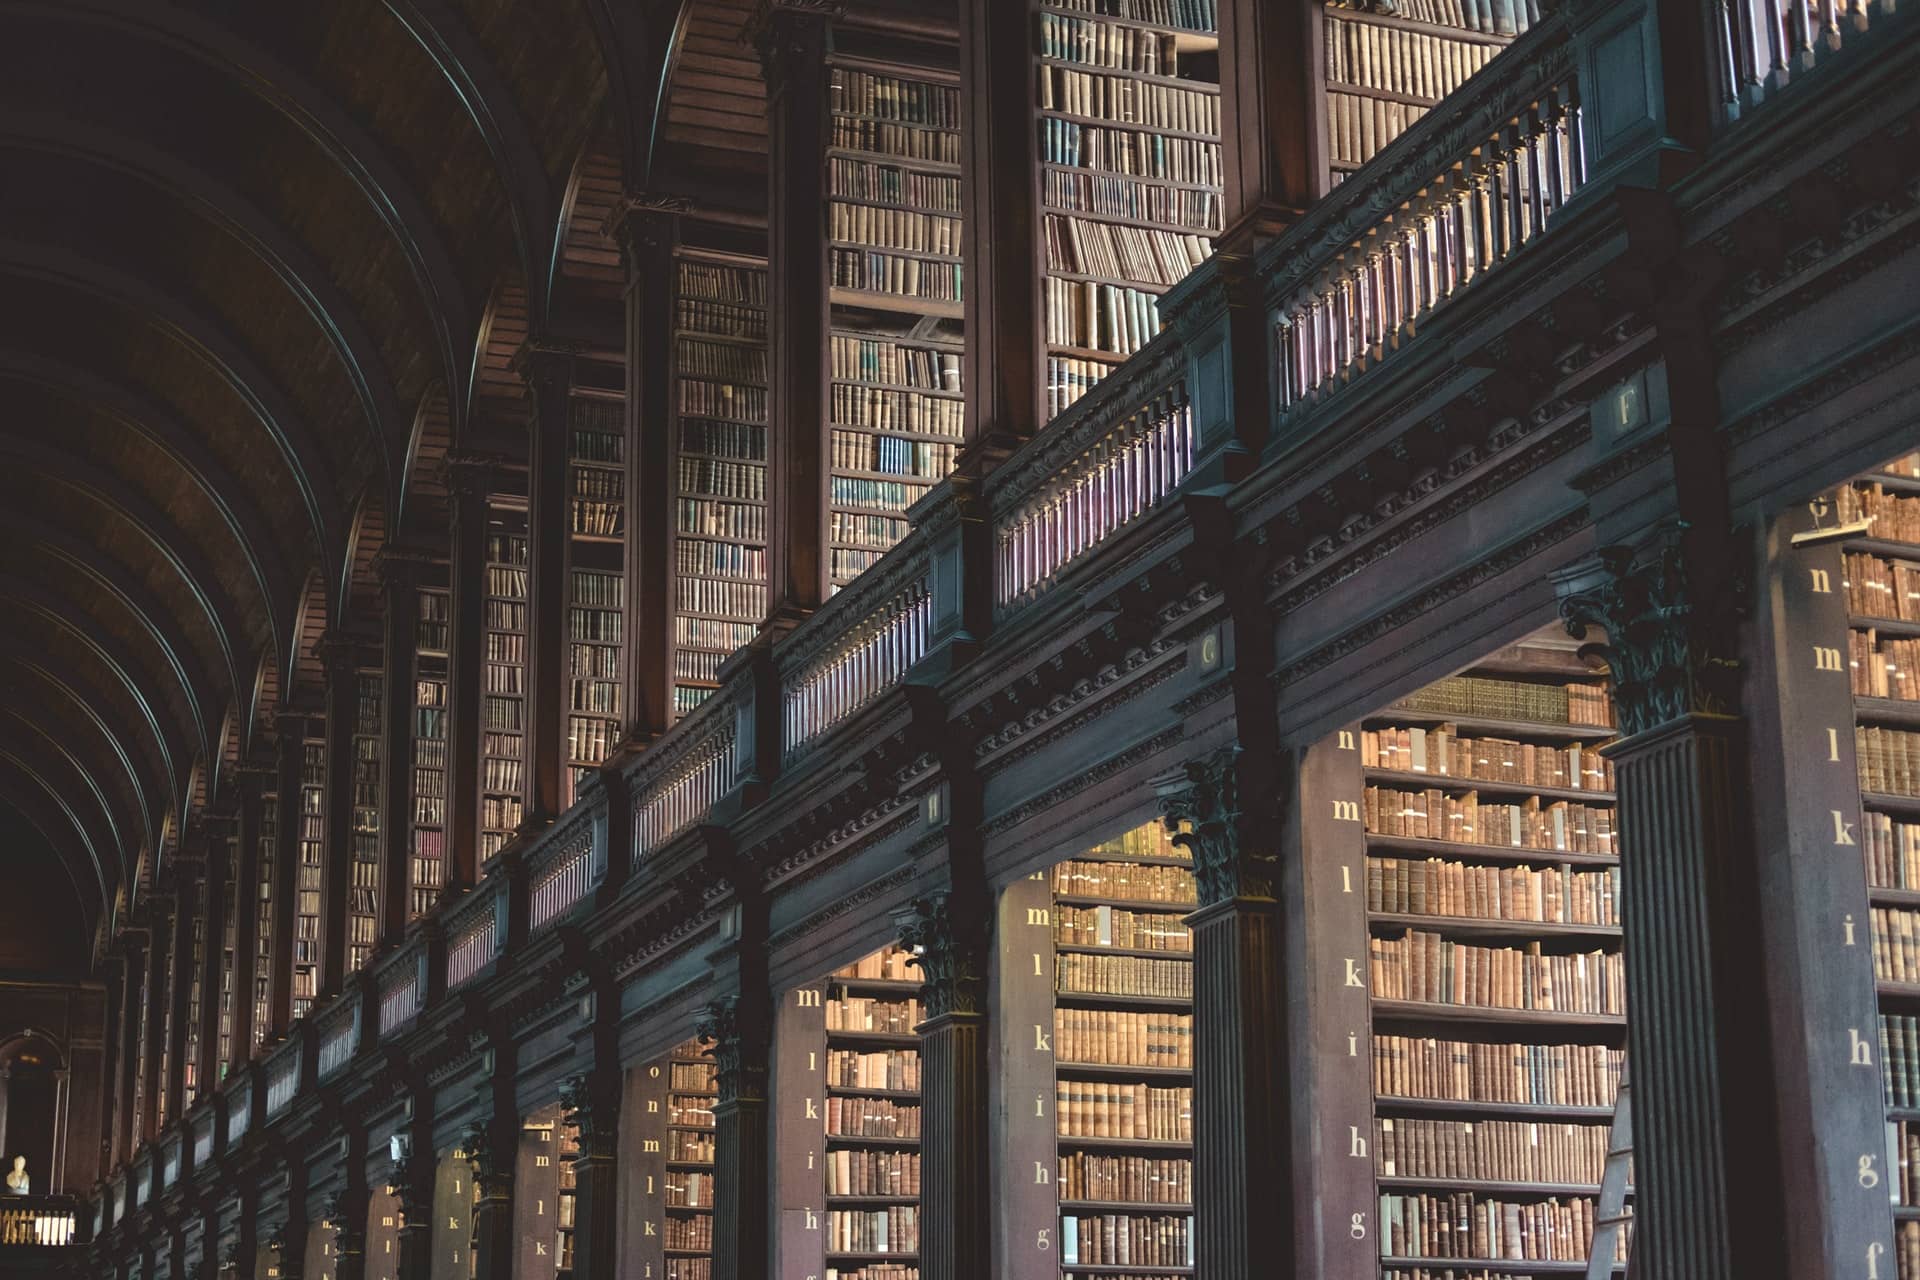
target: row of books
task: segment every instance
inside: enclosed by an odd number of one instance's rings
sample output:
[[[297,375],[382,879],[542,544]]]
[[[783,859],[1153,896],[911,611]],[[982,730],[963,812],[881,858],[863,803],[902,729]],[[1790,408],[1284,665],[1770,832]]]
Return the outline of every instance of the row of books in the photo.
[[[825,1243],[828,1253],[912,1253],[917,1251],[919,1242],[918,1207],[913,1205],[893,1205],[883,1209],[863,1210],[832,1210],[827,1214]]]
[[[1609,1134],[1608,1125],[1511,1121],[1465,1121],[1382,1117],[1375,1120],[1374,1158],[1376,1173],[1383,1177],[1426,1177],[1488,1181],[1598,1185],[1607,1155]]]
[[[1193,233],[1120,224],[1079,217],[1049,214],[1044,222],[1048,269],[1080,275],[1094,275],[1157,287],[1168,287],[1180,281],[1212,253],[1207,238]]]
[[[1096,1065],[1131,1066],[1160,1069],[1189,1069],[1192,1065],[1192,1016],[1178,1013],[1055,1008],[1053,1052],[1057,1062]]]
[[[1381,1194],[1379,1220],[1381,1257],[1448,1258],[1505,1261],[1586,1261],[1590,1255],[1596,1212],[1592,1198],[1576,1196],[1521,1203],[1461,1192],[1442,1194]],[[1625,1239],[1622,1235],[1620,1260],[1624,1260]]]
[[[831,387],[831,421],[838,426],[860,427],[873,430],[918,432],[960,439],[964,430],[963,400],[942,396],[938,397],[893,389],[840,383]]]
[[[830,336],[830,372],[835,380],[882,383],[957,394],[961,388],[961,358],[959,353],[876,338],[839,333]]]
[[[712,1099],[703,1095],[691,1096],[669,1095],[669,1124],[691,1126],[697,1128],[715,1128],[715,1122]]]
[[[1490,34],[1515,35],[1538,23],[1541,17],[1541,0],[1396,0],[1391,11],[1402,17],[1415,21]],[[1354,9],[1379,7],[1366,0],[1334,0],[1340,7]]]
[[[1554,725],[1587,725],[1610,728],[1615,724],[1611,701],[1604,687],[1586,683],[1551,684],[1470,676],[1446,677],[1399,701],[1394,708],[1412,711],[1522,721]]]
[[[767,415],[767,390],[764,386],[682,377],[677,380],[679,411],[688,415],[763,423]]]
[[[1837,492],[1835,504],[1838,523],[1843,525],[1863,521],[1869,522],[1868,536],[1881,539],[1920,544],[1920,497],[1906,496],[1888,490],[1879,482],[1841,486]]]
[[[619,650],[608,645],[595,643],[571,643],[569,647],[569,675],[576,679],[618,679],[620,675]]]
[[[829,498],[833,504],[903,512],[923,497],[931,486],[833,475],[830,479]]]
[[[918,1105],[904,1105],[885,1099],[835,1097],[826,1099],[826,1132],[829,1137],[859,1137],[916,1138],[920,1136],[921,1114]]]
[[[1473,866],[1438,859],[1416,860],[1368,857],[1366,869],[1367,910],[1387,913],[1604,926],[1619,925],[1619,867],[1579,872],[1563,866],[1550,868]]]
[[[1159,24],[1193,32],[1216,33],[1218,26],[1218,0],[1046,0],[1046,7],[1058,10],[1101,15]]]
[[[569,489],[572,496],[579,499],[619,499],[624,497],[624,472],[609,467],[576,465],[571,470]]]
[[[1049,356],[1046,362],[1046,387],[1047,409],[1049,420],[1063,412],[1085,394],[1114,367],[1107,362],[1077,357]]]
[[[837,248],[829,252],[830,279],[833,287],[865,292],[882,293],[923,300],[959,302],[963,297],[963,264],[958,261],[933,260],[878,251]]]
[[[831,1195],[878,1195],[908,1197],[918,1196],[920,1189],[919,1153],[910,1151],[882,1151],[838,1149],[826,1153],[826,1194]]]
[[[1920,889],[1920,825],[1899,821],[1884,813],[1868,812],[1862,815],[1861,842],[1868,884],[1876,888]]]
[[[590,712],[616,717],[621,711],[620,683],[616,680],[577,679],[570,680],[570,710],[580,712]],[[602,651],[616,654],[618,650],[606,649]]]
[[[953,468],[957,448],[954,444],[914,441],[886,435],[873,435],[852,431],[836,430],[831,433],[830,446],[831,465],[837,468],[926,477],[935,480],[943,479]]]
[[[1362,86],[1437,101],[1456,90],[1501,50],[1502,45],[1450,38],[1443,34],[1343,19],[1329,14],[1326,21],[1326,74],[1329,82]]]
[[[746,619],[757,621],[767,616],[768,594],[765,585],[683,576],[676,580],[676,607],[683,611]]]
[[[961,212],[961,188],[958,176],[921,172],[894,164],[836,156],[829,159],[827,173],[828,195],[954,214]]]
[[[764,506],[720,501],[703,498],[682,498],[677,501],[678,533],[764,542],[766,527],[766,510]]]
[[[677,343],[675,369],[683,377],[715,380],[725,383],[748,383],[764,386],[768,380],[768,362],[766,348],[731,342],[706,341],[692,336],[682,336]]]
[[[964,253],[961,218],[928,212],[916,209],[888,207],[834,200],[829,203],[828,235],[833,241],[954,257]]]
[[[1222,198],[1218,190],[1196,187],[1173,187],[1116,176],[1070,172],[1050,168],[1043,173],[1043,203],[1049,208],[1162,224],[1205,234],[1218,233],[1222,222]]]
[[[617,609],[621,606],[623,593],[623,578],[620,574],[575,569],[571,574],[572,601],[575,605]]]
[[[1183,1205],[1192,1203],[1193,1178],[1190,1159],[1124,1156],[1103,1156],[1081,1151],[1059,1156],[1057,1194],[1060,1200]]]
[[[849,512],[829,512],[829,536],[831,541],[882,550],[890,548],[906,535],[909,526],[905,520],[893,517]]]
[[[481,821],[483,827],[491,830],[511,832],[519,826],[523,819],[523,803],[519,796],[485,796],[481,803]]]
[[[598,538],[617,538],[624,533],[624,503],[619,501],[607,502],[575,499],[570,505],[569,532],[575,535]]]
[[[1888,1167],[1892,1172],[1887,1185],[1895,1204],[1906,1206],[1920,1205],[1920,1123],[1905,1121],[1891,1122],[1887,1122],[1888,1153]]]
[[[1190,953],[1192,949],[1191,934],[1180,915],[1136,912],[1113,906],[1080,907],[1057,905],[1054,910],[1056,944]],[[1083,873],[1069,873],[1069,883],[1077,885],[1071,893],[1097,896],[1105,892],[1107,877]]]
[[[864,1263],[853,1267],[839,1267],[829,1264],[825,1273],[826,1280],[920,1280],[920,1271],[917,1266],[897,1263]],[[684,1280],[710,1280],[710,1274],[697,1277],[686,1277]],[[668,1280],[683,1280],[669,1274]]]
[[[617,721],[572,716],[568,721],[568,760],[595,766],[605,760],[622,738],[621,727]]]
[[[669,1088],[675,1092],[713,1093],[717,1091],[717,1065],[711,1062],[674,1062],[670,1065]]]
[[[886,948],[863,957],[859,960],[836,970],[830,975],[833,979],[875,981],[904,981],[921,982],[922,975],[910,952],[896,948]]]
[[[1907,984],[1920,984],[1920,912],[1891,908],[1875,907],[1870,911],[1873,960],[1876,980]]]
[[[1843,586],[1849,612],[1853,615],[1897,620],[1920,621],[1920,564],[1862,553],[1849,552],[1844,555]]]
[[[1193,966],[1190,960],[1161,960],[1139,957],[1076,954],[1056,955],[1056,988],[1061,993],[1100,994],[1190,999],[1193,993]]]
[[[960,134],[956,131],[877,120],[872,118],[836,115],[831,120],[829,144],[833,150],[880,154],[911,162],[959,166],[961,153]]]
[[[1402,937],[1369,939],[1370,990],[1374,997],[1472,1007],[1619,1016],[1625,1013],[1624,967],[1619,952],[1595,951],[1577,954],[1545,954],[1536,940],[1519,948],[1482,946],[1453,941],[1435,933],[1408,930]]]
[[[1062,1215],[1060,1256],[1062,1266],[1160,1266],[1191,1267],[1194,1261],[1193,1221],[1188,1216],[1082,1215]]]
[[[1461,736],[1451,725],[1434,728],[1386,728],[1362,731],[1360,741],[1362,767],[1537,786],[1612,791],[1614,783],[1612,763],[1593,748],[1582,744],[1550,745],[1526,743],[1506,738]]]
[[[675,641],[679,645],[730,653],[752,640],[757,631],[757,625],[753,623],[724,621],[711,619],[679,617],[675,619]]]
[[[1155,295],[1122,285],[1048,278],[1044,282],[1047,340],[1054,345],[1080,347],[1128,357],[1147,345],[1161,330]]]
[[[829,89],[829,107],[834,113],[859,115],[957,131],[961,125],[960,95],[957,87],[897,76],[836,67],[830,70]]]
[[[717,681],[718,670],[724,659],[724,654],[706,650],[679,649],[674,652],[674,675],[677,680]]]
[[[1173,77],[1179,76],[1179,44],[1172,32],[1043,12],[1040,17],[1040,57],[1150,75]]]
[[[1067,860],[1053,866],[1049,871],[1050,888],[1055,894],[1080,897],[1097,897],[1135,901],[1189,904],[1197,902],[1194,874],[1183,867],[1123,862]]]
[[[1039,68],[1040,108],[1099,121],[1135,125],[1212,138],[1218,136],[1220,127],[1220,101],[1217,87],[1202,87],[1195,81],[1165,83],[1047,65]]]
[[[830,572],[837,585],[849,582],[881,559],[883,552],[832,548],[830,552]]]
[[[1609,808],[1563,801],[1544,802],[1536,796],[1517,803],[1481,801],[1476,792],[1454,794],[1432,789],[1419,792],[1371,786],[1365,789],[1362,813],[1368,833],[1396,837],[1438,840],[1486,846],[1611,856],[1616,853],[1613,811]]]
[[[484,616],[485,624],[489,629],[506,631],[525,632],[528,607],[523,602],[511,600],[489,599],[486,603]]]
[[[617,608],[591,608],[573,607],[568,610],[569,640],[610,645],[618,645],[622,639],[624,614]]]
[[[682,453],[706,454],[742,461],[764,461],[766,457],[766,428],[760,425],[702,420],[687,420],[681,424],[680,441]]]
[[[488,696],[482,702],[482,724],[488,729],[520,731],[525,728],[525,704],[521,698]]]
[[[490,532],[487,538],[487,561],[494,564],[513,566],[525,566],[528,562],[528,540],[525,534]]]
[[[624,427],[620,419],[625,407],[616,403],[606,407],[610,410],[610,420],[601,426],[584,427],[577,418],[571,437],[569,452],[572,459],[579,462],[619,465],[624,461]],[[583,404],[600,402],[576,401],[576,407]]]
[[[715,1139],[712,1135],[680,1129],[669,1132],[668,1157],[672,1161],[690,1163],[713,1163],[715,1158]]]
[[[671,1171],[665,1177],[666,1205],[671,1208],[712,1208],[714,1203],[714,1178],[712,1174],[684,1171]]]
[[[663,1246],[668,1249],[711,1251],[713,1243],[713,1218],[709,1215],[684,1217],[671,1217],[666,1219],[662,1228]]]
[[[678,262],[678,288],[682,298],[699,298],[764,307],[767,301],[767,277],[764,269],[681,258]]]
[[[683,297],[676,306],[676,325],[682,332],[755,340],[765,339],[767,333],[766,312],[757,306],[744,306],[723,302],[705,301]]]
[[[1040,120],[1040,158],[1043,165],[1088,170],[1217,191],[1223,180],[1220,145],[1211,139],[1172,137],[1163,133],[1047,117]]]
[[[1895,1256],[1898,1280],[1920,1280],[1920,1221],[1907,1220],[1896,1223]]]
[[[486,693],[519,695],[524,693],[526,674],[524,666],[498,663],[486,663],[483,668],[483,687]]]
[[[1868,791],[1907,795],[1920,794],[1920,733],[1875,726],[1855,726],[1856,754],[1861,788]]]
[[[1859,697],[1873,697],[1905,701],[1920,700],[1920,639],[1883,636],[1874,628],[1850,630],[1848,634],[1848,666],[1852,693]]]
[[[1135,1083],[1109,1083],[1082,1081],[1058,1081],[1056,1087],[1056,1133],[1061,1136],[1192,1142],[1193,1091],[1190,1087],[1162,1088]]]
[[[519,733],[497,732],[488,732],[483,734],[482,743],[483,756],[494,757],[519,758],[523,747],[523,741]]]
[[[521,634],[504,634],[495,632],[487,635],[484,656],[487,663],[524,663],[527,654],[526,637]]]
[[[906,1092],[917,1091],[921,1088],[921,1058],[916,1049],[892,1049],[866,1052],[844,1049],[829,1049],[826,1056],[826,1085],[832,1087]]]
[[[675,563],[678,573],[753,579],[764,578],[766,571],[765,549],[736,543],[682,538],[676,541]]]
[[[923,1007],[916,998],[894,999],[843,995],[825,1002],[825,1024],[828,1031],[866,1032],[911,1035],[924,1017]]]

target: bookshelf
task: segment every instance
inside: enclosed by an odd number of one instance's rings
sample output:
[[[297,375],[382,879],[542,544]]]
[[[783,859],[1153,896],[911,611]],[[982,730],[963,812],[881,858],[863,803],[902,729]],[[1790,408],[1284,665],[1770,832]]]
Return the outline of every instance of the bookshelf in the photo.
[[[568,762],[565,803],[572,804],[582,777],[597,767],[622,738],[625,692],[622,685],[624,630],[625,435],[623,403],[617,398],[576,393],[570,400],[569,460],[570,484],[568,563],[569,696],[566,739]]]
[[[190,895],[189,977],[185,1016],[183,1060],[181,1064],[184,1106],[191,1108],[204,1084],[199,1075],[202,1002],[208,995],[203,986],[205,948],[209,945],[206,928],[207,916],[206,883],[203,877]]]
[[[842,56],[829,68],[830,130],[826,178],[830,262],[828,554],[831,587],[845,586],[906,533],[905,510],[950,471],[963,433],[960,376],[962,302],[959,89],[952,77],[917,67],[869,62]]]
[[[1598,750],[1615,735],[1604,681],[1558,643],[1536,638],[1517,647],[1526,663],[1500,664],[1441,680],[1341,733],[1310,779],[1330,794],[1334,815],[1316,878],[1338,914],[1332,928],[1363,931],[1372,1054],[1371,1094],[1354,1100],[1371,1125],[1339,1124],[1326,1136],[1354,1159],[1342,1182],[1366,1182],[1378,1215],[1375,1243],[1381,1280],[1461,1273],[1524,1279],[1585,1270],[1624,1054],[1625,1000],[1612,765]]]
[[[674,461],[676,529],[673,569],[673,715],[677,718],[696,708],[717,685],[718,668],[730,654],[752,639],[767,613],[767,281],[764,261],[731,255],[683,250],[677,256],[674,355],[676,422]]]
[[[1892,1251],[1899,1280],[1920,1278],[1920,928],[1920,768],[1920,630],[1910,625],[1920,612],[1920,454],[1913,453],[1835,492],[1834,514],[1840,524],[1867,522],[1865,536],[1842,546],[1840,577],[1848,621],[1846,662],[1852,697],[1855,763],[1861,792],[1859,842],[1864,872],[1882,1070],[1888,1196],[1894,1217]]]
[[[1511,39],[1540,18],[1536,0],[1408,0],[1387,12],[1341,3],[1327,4],[1324,20],[1327,144],[1330,184],[1336,184],[1379,152],[1490,61]]]
[[[1207,257],[1222,220],[1217,12],[1212,0],[1049,0],[1038,7],[1036,59],[1045,328],[1047,417],[1056,416],[1127,356],[1143,347],[1159,330],[1158,297]]]
[[[294,954],[292,968],[292,1017],[304,1017],[317,995],[320,978],[323,896],[326,849],[325,788],[326,766],[323,721],[305,717],[299,792],[298,873],[296,886]]]
[[[409,865],[409,920],[431,910],[446,880],[449,657],[451,622],[451,594],[444,588],[424,587],[416,593],[418,614],[414,662],[412,822]]]
[[[644,1215],[632,1253],[638,1274],[668,1280],[711,1280],[715,1191],[713,1168],[715,1123],[713,1110],[718,1093],[716,1068],[708,1048],[692,1038],[673,1047],[665,1056],[630,1074],[629,1106],[635,1103],[637,1155],[634,1173]]]
[[[432,1280],[470,1280],[476,1274],[477,1263],[472,1246],[474,1207],[478,1197],[478,1185],[473,1181],[471,1160],[457,1146],[441,1157],[435,1171],[433,1202],[432,1262],[428,1270]]]
[[[383,758],[384,743],[383,676],[379,670],[361,670],[355,673],[356,695],[352,744],[353,768],[350,850],[351,880],[348,893],[346,969],[352,973],[365,965],[377,940],[381,865]]]
[[[528,651],[528,546],[527,513],[523,503],[494,500],[489,503],[484,630],[485,658],[482,695],[482,773],[480,793],[480,861],[483,870],[513,836],[522,821],[526,770],[526,690]]]
[[[570,1278],[574,1271],[576,1214],[577,1210],[577,1176],[573,1165],[579,1154],[577,1127],[569,1124],[560,1124],[556,1132],[556,1213],[553,1251],[554,1271],[557,1278]]]
[[[262,795],[260,825],[257,841],[258,882],[254,889],[256,954],[253,968],[254,984],[253,1049],[263,1044],[271,1026],[273,958],[275,954],[274,912],[275,906],[274,887],[279,821],[279,805],[276,793],[268,792]]]
[[[233,1019],[237,1008],[236,1003],[235,979],[238,948],[238,911],[247,901],[237,875],[244,862],[236,841],[231,847],[230,873],[223,884],[223,930],[221,942],[219,1005],[217,1051],[220,1077],[224,1078],[228,1063],[232,1062]]]

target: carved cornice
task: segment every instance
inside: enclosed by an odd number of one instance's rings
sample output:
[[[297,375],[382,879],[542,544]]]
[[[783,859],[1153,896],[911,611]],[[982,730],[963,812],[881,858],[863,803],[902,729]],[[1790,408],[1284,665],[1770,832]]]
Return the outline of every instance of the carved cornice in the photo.
[[[1170,748],[1183,739],[1183,729],[1176,725],[1080,772],[1068,780],[997,816],[984,825],[983,832],[988,835],[999,835],[1017,827],[1037,814],[1054,808],[1067,799]]]
[[[1276,813],[1244,813],[1241,798],[1241,773],[1244,757],[1240,748],[1233,745],[1186,763],[1178,773],[1156,781],[1165,827],[1175,845],[1187,849],[1193,857],[1199,904],[1206,906],[1240,897],[1271,898],[1279,872],[1274,850],[1280,825]],[[1270,798],[1277,800],[1278,787]]]
[[[1744,587],[1737,577],[1696,587],[1690,580],[1684,521],[1668,521],[1639,544],[1605,547],[1591,560],[1555,575],[1567,631],[1577,640],[1586,640],[1593,628],[1603,629],[1607,639],[1582,645],[1581,656],[1603,659],[1612,671],[1612,696],[1622,734],[1631,737],[1692,714],[1727,715],[1737,711],[1739,663],[1731,654],[1730,633],[1744,607]]]
[[[950,891],[941,890],[917,898],[894,917],[902,945],[911,953],[911,962],[923,972],[922,999],[929,1019],[954,1014],[977,1014],[983,1011],[987,949],[987,926],[984,913],[957,902]]]
[[[768,951],[776,951],[847,915],[857,912],[913,883],[916,878],[916,869],[911,864],[899,866],[881,878],[871,881],[852,893],[841,897],[770,937]]]

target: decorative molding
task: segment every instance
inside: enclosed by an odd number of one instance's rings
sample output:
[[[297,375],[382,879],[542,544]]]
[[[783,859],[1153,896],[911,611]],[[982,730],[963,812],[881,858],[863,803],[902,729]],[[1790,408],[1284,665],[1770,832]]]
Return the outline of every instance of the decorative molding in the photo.
[[[775,951],[840,918],[858,911],[912,883],[917,877],[916,867],[909,864],[898,867],[885,876],[868,883],[849,895],[842,896],[798,922],[788,926],[769,938],[768,951]]]
[[[1176,725],[1076,774],[1071,778],[1008,810],[984,825],[983,833],[989,836],[1002,834],[1017,827],[1036,814],[1053,808],[1065,800],[1172,747],[1184,738],[1184,730]]]
[[[740,995],[726,995],[711,1001],[705,1006],[695,1030],[695,1039],[713,1042],[712,1054],[717,1067],[719,1102],[765,1098],[768,1072],[766,1030],[752,1012],[743,1009]]]
[[[1280,869],[1272,845],[1277,842],[1278,824],[1270,814],[1257,815],[1253,823],[1242,810],[1240,795],[1243,752],[1236,744],[1187,762],[1180,771],[1156,781],[1165,827],[1175,845],[1187,849],[1193,857],[1199,904],[1207,906],[1241,897],[1271,898]]]
[[[922,998],[929,1019],[954,1014],[978,1014],[984,1011],[987,926],[981,913],[955,901],[950,890],[939,890],[917,898],[893,916],[902,943],[911,954],[911,962],[923,972]]]
[[[573,1075],[562,1083],[559,1094],[559,1103],[565,1123],[575,1126],[581,1154],[591,1156],[603,1156],[611,1153],[618,1141],[619,1104],[617,1089],[609,1089],[597,1081],[593,1072]]]

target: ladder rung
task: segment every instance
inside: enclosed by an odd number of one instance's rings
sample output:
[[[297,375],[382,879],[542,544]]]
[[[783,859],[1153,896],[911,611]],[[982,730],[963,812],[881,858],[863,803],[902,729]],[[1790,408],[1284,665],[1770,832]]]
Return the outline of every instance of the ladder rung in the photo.
[[[1614,1148],[1610,1148],[1607,1154],[1609,1159],[1621,1156],[1630,1156],[1633,1152],[1633,1147],[1630,1145],[1624,1147]]]
[[[1596,1218],[1594,1225],[1596,1230],[1612,1226],[1630,1223],[1633,1221],[1633,1216],[1630,1212],[1621,1214],[1606,1216]]]

